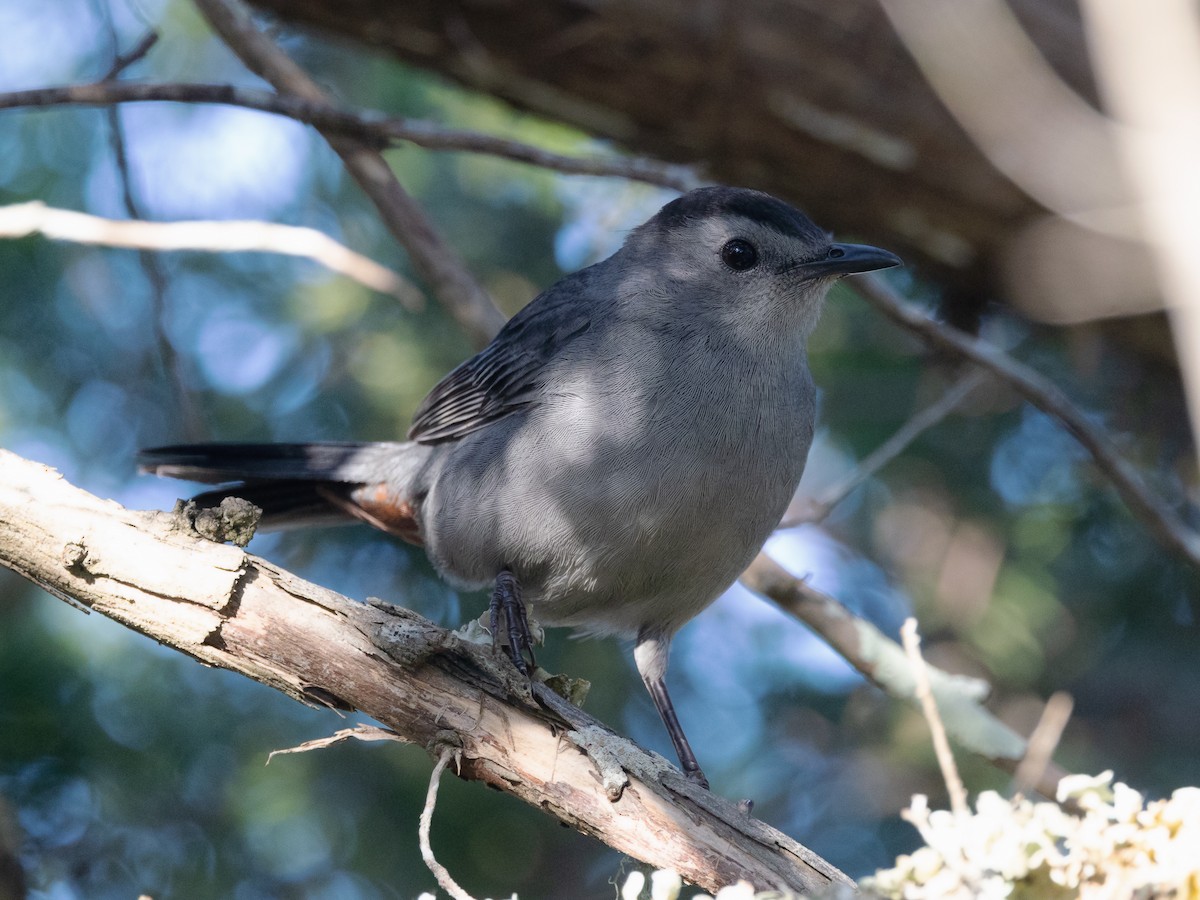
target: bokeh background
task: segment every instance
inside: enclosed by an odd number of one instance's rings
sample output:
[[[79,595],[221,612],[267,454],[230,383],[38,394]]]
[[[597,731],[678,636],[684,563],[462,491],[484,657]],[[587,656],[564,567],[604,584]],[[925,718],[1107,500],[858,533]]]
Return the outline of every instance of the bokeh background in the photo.
[[[267,753],[347,726],[334,712],[310,710],[243,678],[206,668],[97,616],[87,616],[0,570],[0,833],[19,856],[34,897],[410,898],[434,885],[417,852],[416,826],[432,762],[420,748],[352,743],[266,763]],[[894,636],[905,615],[919,616],[931,661],[993,683],[992,710],[1027,734],[1051,691],[1068,690],[1077,704],[1057,759],[1074,772],[1110,769],[1151,796],[1200,781],[1200,693],[1196,576],[1145,533],[1058,424],[990,384],[837,508],[826,523],[779,533],[767,547],[779,560]],[[168,508],[188,487],[136,474],[136,448],[186,440],[396,439],[425,392],[472,348],[435,301],[417,313],[306,261],[263,254],[168,253],[147,264],[138,254],[27,238],[0,241],[0,446],[56,467],[74,484],[134,508]],[[945,801],[923,720],[874,690],[801,625],[737,587],[680,634],[670,676],[679,713],[718,793],[756,799],[755,812],[856,877],[885,864],[917,842],[897,813],[917,791]],[[148,219],[254,218],[315,227],[403,272],[409,266],[323,140],[296,122],[224,107],[149,104],[120,107],[115,116],[128,153],[127,187],[115,157],[113,122],[104,110],[0,111],[0,205],[31,201],[122,219],[126,186]],[[620,180],[570,177],[490,158],[411,149],[387,153],[399,176],[509,314],[562,274],[602,257],[673,194]],[[160,44],[130,72],[136,78],[256,84],[184,1],[6,0],[0,7],[0,92],[97,78],[151,26]],[[1086,328],[1050,329],[997,310],[986,335],[1060,384],[1166,498],[1184,499],[1195,476],[1184,403],[1172,359]],[[817,495],[946,388],[954,372],[839,287],[810,348],[821,397],[820,430],[800,492]],[[435,817],[433,847],[458,881],[478,896],[609,897],[631,862],[507,797],[447,777]],[[350,45],[285,33],[286,49],[348,104],[500,134],[570,153],[605,149],[593,138]],[[480,613],[484,598],[456,593],[438,579],[420,552],[359,526],[256,537],[251,550],[347,595],[401,602],[450,627]],[[587,709],[643,745],[673,756],[625,645],[552,633],[539,661],[594,683]],[[1008,788],[1008,776],[960,752],[968,789]],[[891,282],[932,310],[942,297],[935,283],[894,271]],[[158,295],[148,264],[163,274]]]

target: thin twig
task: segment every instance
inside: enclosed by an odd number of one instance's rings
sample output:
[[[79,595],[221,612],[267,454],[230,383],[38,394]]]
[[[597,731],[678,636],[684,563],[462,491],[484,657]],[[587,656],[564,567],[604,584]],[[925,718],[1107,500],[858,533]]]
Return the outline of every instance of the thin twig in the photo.
[[[791,528],[802,524],[817,523],[825,519],[832,510],[855,490],[903,452],[923,433],[943,420],[986,380],[982,369],[974,368],[958,381],[937,400],[910,417],[893,435],[865,458],[847,475],[827,488],[820,496],[797,504],[797,508],[789,512],[780,523],[779,528]]]
[[[117,53],[110,68],[101,79],[101,83],[113,81],[127,69],[144,58],[157,43],[160,37],[154,30],[150,30],[140,39],[136,45],[124,54]],[[111,28],[111,18],[109,18],[110,28],[115,43],[115,30]]]
[[[929,676],[921,651],[916,619],[911,617],[904,622],[901,631],[902,640],[916,679],[916,691],[931,734],[936,755],[948,792],[952,811],[957,815],[969,814],[966,791],[961,780],[931,688]]]
[[[777,604],[780,608],[807,625],[866,678],[894,698],[916,704],[915,679],[902,647],[871,623],[855,615],[836,600],[789,573],[762,552],[740,577],[742,584]],[[982,680],[948,673],[927,664],[926,668],[945,728],[959,746],[984,758],[1001,770],[1012,774],[1029,749],[1023,737],[995,717],[983,703],[990,689]],[[1058,781],[1068,773],[1050,762],[1035,787],[1043,794],[1053,797]]]
[[[184,438],[199,440],[205,436],[193,391],[188,390],[183,360],[166,334],[165,313],[169,283],[167,274],[159,256],[140,247],[137,252],[140,265],[150,289],[152,319],[158,363],[172,392],[173,408],[178,410]],[[124,130],[118,106],[106,107],[105,113],[109,129],[110,143],[121,189],[122,201],[128,217],[133,220],[145,219],[134,192]],[[158,41],[158,33],[150,29],[128,53],[120,53],[120,41],[108,4],[97,1],[96,6],[106,25],[115,60],[101,81],[112,82],[127,69],[146,56]]]
[[[502,326],[506,318],[470,273],[459,254],[443,239],[419,204],[403,188],[379,152],[357,140],[321,130],[332,148],[341,158],[347,170],[375,204],[387,228],[408,253],[415,268],[477,347],[485,345]],[[328,95],[256,25],[247,6],[239,0],[196,0],[196,5],[223,40],[249,69],[273,85],[282,94],[292,95],[312,103],[329,105]]]
[[[1014,775],[1013,784],[1015,793],[1025,794],[1041,783],[1073,710],[1073,699],[1068,693],[1059,691],[1049,697],[1037,724],[1028,739],[1028,748]],[[1055,794],[1049,793],[1048,797],[1054,800]]]
[[[867,276],[854,280],[856,289],[875,307],[903,328],[915,334],[932,347],[955,356],[966,358],[993,373],[1039,409],[1056,419],[1088,452],[1097,466],[1108,478],[1131,511],[1159,542],[1200,569],[1200,535],[1188,526],[1173,509],[1151,491],[1134,467],[1122,457],[1109,437],[1092,425],[1081,411],[1048,379],[989,344],[935,321],[903,299],[879,278]]]
[[[371,289],[397,297],[407,310],[419,310],[423,304],[421,292],[410,282],[394,271],[348,248],[316,229],[249,220],[236,220],[155,222],[132,220],[113,220],[75,211],[49,207],[39,201],[0,207],[0,238],[19,238],[38,232],[49,238],[87,244],[155,251],[266,252],[310,259]]]
[[[220,84],[172,83],[110,83],[100,82],[0,93],[0,109],[73,105],[106,105],[137,102],[169,102],[230,105],[283,116],[316,127],[326,133],[350,137],[380,149],[406,142],[429,150],[466,152],[490,155],[567,174],[615,177],[681,191],[700,186],[703,182],[691,167],[667,164],[643,157],[561,155],[524,142],[468,130],[448,128],[429,121],[385,116],[376,112],[354,112],[323,102],[315,102],[249,88]]]
[[[444,748],[432,771],[425,804],[419,820],[419,842],[423,860],[441,888],[447,892],[454,900],[476,900],[473,896],[461,888],[454,880],[446,868],[438,862],[434,856],[430,841],[431,824],[441,776],[449,762],[457,756],[459,751],[451,748]]]

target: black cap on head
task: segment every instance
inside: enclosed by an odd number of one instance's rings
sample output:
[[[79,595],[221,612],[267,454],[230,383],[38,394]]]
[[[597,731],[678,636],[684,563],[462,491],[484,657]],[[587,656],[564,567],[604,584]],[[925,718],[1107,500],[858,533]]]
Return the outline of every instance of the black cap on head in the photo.
[[[666,204],[653,220],[667,229],[681,227],[689,221],[716,215],[735,214],[789,236],[813,243],[822,243],[829,240],[829,235],[814,224],[805,214],[788,204],[766,193],[749,189],[719,186],[696,189]]]

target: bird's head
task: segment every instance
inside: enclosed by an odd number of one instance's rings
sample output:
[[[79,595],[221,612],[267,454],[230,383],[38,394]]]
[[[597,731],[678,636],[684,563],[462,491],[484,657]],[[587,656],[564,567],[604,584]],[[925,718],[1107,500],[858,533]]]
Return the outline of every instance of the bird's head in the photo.
[[[747,333],[763,329],[807,336],[815,326],[823,299],[830,286],[840,277],[901,265],[901,260],[890,252],[867,245],[837,243],[804,214],[783,201],[759,191],[726,187],[705,187],[685,194],[669,203],[630,235],[622,254],[630,260],[629,269],[639,291],[649,292],[652,302],[668,303],[698,316],[711,317]]]

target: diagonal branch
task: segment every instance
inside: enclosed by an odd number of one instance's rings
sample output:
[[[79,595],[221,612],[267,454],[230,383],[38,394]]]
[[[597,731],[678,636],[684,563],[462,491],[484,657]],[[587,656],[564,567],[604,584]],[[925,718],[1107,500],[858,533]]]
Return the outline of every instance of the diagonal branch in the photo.
[[[145,33],[141,39],[128,51],[124,53],[117,52],[118,37],[110,14],[105,20],[114,46],[115,57],[112,64],[100,82],[113,82],[126,70],[147,56],[157,43],[159,39],[158,33],[152,30]]]
[[[929,346],[954,357],[966,359],[988,370],[1035,406],[1054,418],[1082,445],[1131,511],[1158,541],[1200,569],[1200,535],[1186,524],[1179,514],[1151,490],[1131,463],[1122,457],[1110,438],[1093,424],[1049,379],[987,343],[936,321],[903,299],[878,277],[855,278],[855,287],[868,302],[902,328],[915,334]]]
[[[916,681],[902,647],[869,622],[854,615],[837,601],[787,572],[767,555],[760,553],[740,578],[743,585],[765,597],[806,624],[865,677],[894,698],[916,705],[919,701]],[[1015,772],[1029,749],[1026,741],[983,706],[989,687],[979,679],[950,674],[928,665],[931,687],[948,734],[963,748],[978,754],[1008,774]],[[1039,778],[1031,785],[1048,797],[1054,798],[1058,781],[1068,773],[1049,761],[1038,769]]]
[[[484,346],[504,323],[505,318],[484,289],[475,280],[456,251],[444,241],[415,199],[403,188],[378,150],[351,138],[322,132],[349,172],[375,204],[386,226],[409,254],[415,268],[477,346]],[[273,85],[281,94],[292,95],[312,103],[329,104],[329,98],[322,89],[255,24],[248,9],[238,0],[196,0],[196,4],[214,29],[247,67]]]
[[[744,878],[760,887],[815,892],[832,883],[852,884],[842,873],[790,838],[747,815],[745,810],[688,782],[673,766],[616,735],[539,684],[531,690],[503,658],[404,609],[377,602],[362,604],[300,579],[233,546],[199,539],[176,514],[130,511],[71,486],[50,469],[0,450],[0,562],[62,599],[74,601],[210,665],[235,671],[309,704],[359,710],[435,755],[449,745],[461,750],[461,777],[487,784],[536,806],[565,823],[657,868],[671,868],[709,892]],[[617,760],[623,787],[613,790],[605,784]]]
[[[845,476],[827,487],[820,496],[795,502],[777,528],[784,529],[823,521],[833,509],[870,478],[899,456],[926,431],[938,424],[963,403],[970,394],[984,382],[981,369],[974,368],[967,372],[937,400],[913,415],[890,437],[862,460]]]

